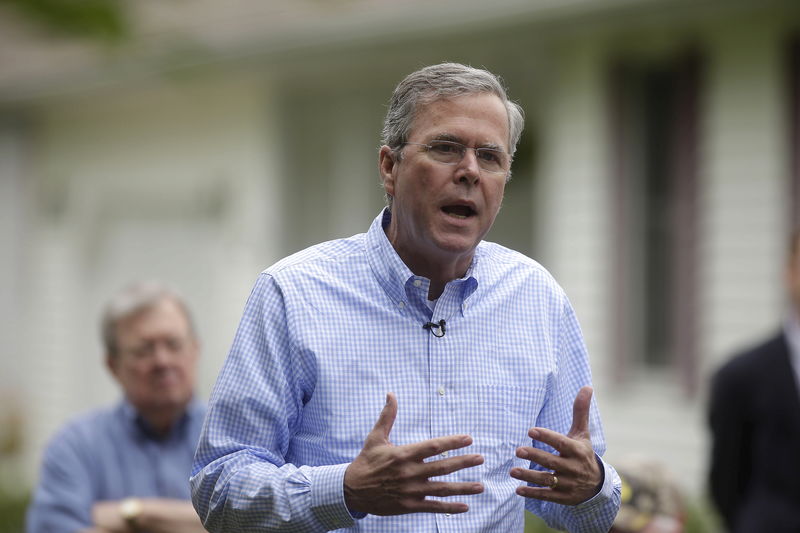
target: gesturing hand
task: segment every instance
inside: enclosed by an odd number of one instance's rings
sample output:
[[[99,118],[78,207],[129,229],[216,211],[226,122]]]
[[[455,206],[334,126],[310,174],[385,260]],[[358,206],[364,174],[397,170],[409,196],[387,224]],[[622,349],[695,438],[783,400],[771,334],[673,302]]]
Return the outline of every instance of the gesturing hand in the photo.
[[[388,439],[397,414],[397,401],[394,393],[389,393],[384,407],[375,425],[368,435],[360,453],[348,467],[344,477],[344,492],[346,505],[350,511],[381,515],[394,515],[418,512],[447,513],[463,513],[469,509],[465,503],[426,499],[427,496],[448,496],[477,494],[483,492],[483,484],[476,482],[450,482],[432,481],[428,478],[445,475],[483,463],[483,457],[477,454],[461,455],[449,458],[427,462],[423,459],[468,446],[473,443],[471,437],[464,435],[445,436],[402,446],[392,445]]]
[[[566,436],[545,428],[532,428],[528,433],[531,438],[549,445],[559,452],[555,454],[532,447],[521,447],[517,449],[517,456],[538,464],[552,471],[552,473],[520,468],[513,468],[510,473],[513,478],[543,486],[541,487],[519,486],[516,491],[520,496],[550,501],[562,504],[575,505],[590,499],[599,491],[602,478],[602,474],[591,445],[589,427],[589,411],[593,389],[587,386],[580,389],[575,399],[573,407],[573,422],[569,432]]]

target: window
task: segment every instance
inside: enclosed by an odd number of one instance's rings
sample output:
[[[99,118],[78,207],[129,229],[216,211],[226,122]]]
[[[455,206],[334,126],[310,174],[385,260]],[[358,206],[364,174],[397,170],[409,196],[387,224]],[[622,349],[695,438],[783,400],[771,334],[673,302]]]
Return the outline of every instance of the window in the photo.
[[[676,370],[687,390],[693,390],[695,383],[695,297],[695,275],[697,223],[696,195],[699,99],[702,62],[698,53],[691,51],[660,58],[656,61],[622,60],[611,67],[609,77],[611,118],[612,176],[614,219],[614,311],[615,329],[613,353],[617,354],[616,375],[622,380],[632,365]]]

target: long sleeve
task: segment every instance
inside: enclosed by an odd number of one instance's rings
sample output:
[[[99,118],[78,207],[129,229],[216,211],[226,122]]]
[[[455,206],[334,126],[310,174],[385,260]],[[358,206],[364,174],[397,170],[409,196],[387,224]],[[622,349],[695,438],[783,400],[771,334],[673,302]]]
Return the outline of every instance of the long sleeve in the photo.
[[[564,296],[560,323],[554,324],[554,338],[558,339],[556,356],[558,370],[548,385],[548,396],[536,422],[536,426],[548,428],[563,434],[568,434],[572,418],[572,409],[575,397],[580,388],[591,383],[591,375],[586,347],[574,311]],[[594,450],[603,475],[603,484],[599,492],[592,498],[576,506],[568,506],[532,499],[526,500],[526,509],[541,517],[552,527],[575,533],[605,532],[609,530],[619,509],[621,496],[621,480],[612,466],[602,461],[601,457],[605,451],[605,442],[596,401],[593,396],[590,414],[590,431]],[[552,448],[535,441],[533,445],[553,452]],[[533,464],[532,468],[542,469],[537,465]]]
[[[530,442],[526,430],[538,424],[566,434],[571,424],[573,399],[581,386],[592,383],[586,353],[576,319],[560,286],[538,263],[498,245],[483,242],[466,276],[449,282],[432,310],[427,303],[429,280],[413,274],[397,255],[383,230],[384,212],[375,219],[368,233],[316,245],[279,261],[259,277],[247,304],[233,344],[210,401],[208,414],[195,458],[191,483],[195,508],[209,531],[321,531],[335,529],[376,533],[400,531],[521,531],[525,505],[548,521],[581,533],[606,531],[618,507],[620,485],[614,469],[604,464],[605,482],[602,492],[580,506],[566,507],[530,502],[514,493],[519,482],[508,474],[511,468],[530,464],[515,456],[516,448]],[[452,498],[469,504],[470,511],[458,514],[415,513],[397,516],[351,516],[344,502],[343,480],[346,467],[358,454],[385,401],[387,391],[396,393],[399,406],[390,441],[399,446],[447,435],[470,434],[474,443],[461,453],[480,453],[485,463],[447,475],[448,482],[481,481],[487,489],[481,494]],[[591,433],[598,456],[606,450],[598,412],[592,406]],[[434,336],[422,325],[442,320],[447,324],[447,336]]]
[[[92,510],[95,504],[102,501],[116,501],[127,497],[183,499],[188,501],[188,487],[186,482],[205,409],[200,403],[190,406],[184,420],[166,440],[154,440],[140,427],[134,407],[124,400],[112,407],[95,409],[81,414],[70,420],[53,436],[44,454],[40,476],[27,516],[27,529],[28,533],[73,532],[93,526]]]
[[[314,388],[316,369],[292,345],[288,329],[289,319],[281,292],[272,276],[262,273],[252,291],[230,353],[215,387],[194,461],[191,484],[194,505],[208,531],[323,531],[351,526],[354,522],[344,503],[343,478],[347,464],[311,466],[296,466],[289,461],[291,440],[303,415],[303,406],[310,398]]]
[[[72,428],[66,428],[55,435],[46,449],[41,469],[40,478],[27,513],[26,526],[27,533],[72,533],[92,526],[91,511],[94,499],[92,492],[91,465],[91,457],[87,456],[86,448],[80,445],[78,433]]]

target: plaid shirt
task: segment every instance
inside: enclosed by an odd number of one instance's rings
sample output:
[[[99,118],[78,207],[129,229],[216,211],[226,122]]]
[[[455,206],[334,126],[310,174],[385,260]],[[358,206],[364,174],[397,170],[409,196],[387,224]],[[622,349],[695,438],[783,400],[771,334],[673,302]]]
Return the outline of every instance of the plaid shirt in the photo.
[[[217,381],[195,459],[191,482],[194,502],[209,531],[327,531],[412,532],[523,531],[525,507],[555,527],[577,532],[607,532],[619,507],[620,481],[612,466],[604,464],[605,484],[598,495],[575,507],[524,499],[514,493],[520,482],[508,474],[513,466],[531,466],[514,455],[518,446],[532,444],[526,430],[537,425],[567,434],[572,420],[572,405],[578,390],[592,381],[586,351],[576,317],[563,291],[540,265],[531,259],[496,244],[481,242],[466,276],[449,282],[432,311],[427,302],[429,280],[414,275],[395,252],[383,231],[391,216],[387,210],[377,217],[367,233],[314,246],[282,260],[261,274],[250,296],[228,358]],[[359,452],[390,391],[396,392],[399,408],[390,438],[396,446],[453,434],[470,434],[475,443],[452,453],[481,453],[485,463],[440,478],[449,481],[481,481],[486,487],[482,494],[451,498],[469,504],[471,510],[462,514],[415,514],[396,516],[353,516],[344,505],[343,472]],[[593,399],[589,424],[596,453],[602,455],[605,445],[598,411]],[[423,329],[423,323],[445,321],[445,331]]]

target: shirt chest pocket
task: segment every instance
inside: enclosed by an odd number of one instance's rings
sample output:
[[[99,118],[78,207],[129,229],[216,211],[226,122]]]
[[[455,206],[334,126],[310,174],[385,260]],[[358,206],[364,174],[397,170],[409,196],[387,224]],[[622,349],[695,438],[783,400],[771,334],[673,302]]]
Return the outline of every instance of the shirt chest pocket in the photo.
[[[490,471],[497,470],[505,476],[514,461],[521,461],[515,457],[516,448],[523,445],[529,445],[531,441],[527,434],[528,430],[534,426],[545,395],[544,387],[533,384],[529,387],[500,385],[477,385],[470,392],[471,401],[466,401],[461,415],[464,421],[468,421],[466,429],[473,438],[473,453],[481,453],[484,457],[486,466]]]

